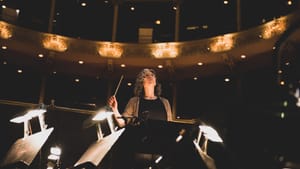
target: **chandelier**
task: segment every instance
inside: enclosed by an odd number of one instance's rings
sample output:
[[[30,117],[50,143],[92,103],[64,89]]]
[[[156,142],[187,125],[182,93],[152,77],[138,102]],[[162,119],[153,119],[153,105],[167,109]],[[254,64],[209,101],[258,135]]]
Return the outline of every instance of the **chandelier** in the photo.
[[[120,45],[119,45],[115,43],[104,43],[103,45],[102,43],[98,49],[98,53],[101,54],[99,55],[105,57],[120,58],[123,53],[123,50]]]
[[[152,49],[152,54],[154,57],[159,59],[160,58],[176,58],[178,54],[178,47],[173,44],[165,43],[161,43],[163,44],[156,44]]]
[[[229,50],[234,46],[234,40],[232,35],[228,34],[228,35],[221,36],[216,38],[210,45],[210,47],[211,51],[215,52],[219,52]]]
[[[285,31],[286,29],[286,19],[277,19],[273,21],[266,24],[263,29],[262,35],[263,39],[268,39],[272,37]]]
[[[10,28],[7,26],[9,25],[7,25],[2,22],[0,22],[0,37],[4,39],[10,39],[8,38],[12,37],[12,32]]]
[[[46,36],[43,41],[43,46],[48,49],[60,52],[62,52],[66,51],[68,47],[67,48],[67,44],[66,41],[62,38],[58,36],[54,35],[50,35],[52,36]]]

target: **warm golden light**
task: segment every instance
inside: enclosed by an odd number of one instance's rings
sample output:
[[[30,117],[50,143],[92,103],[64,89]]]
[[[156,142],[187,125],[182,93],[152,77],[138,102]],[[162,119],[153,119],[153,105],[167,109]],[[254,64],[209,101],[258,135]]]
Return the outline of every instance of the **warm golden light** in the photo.
[[[96,113],[92,120],[96,121],[100,121],[105,119],[112,115],[112,112],[111,112],[104,108],[100,109],[97,113],[97,115]]]
[[[267,39],[272,38],[272,37],[285,31],[286,29],[286,20],[282,19],[281,20],[277,19],[273,21],[266,24],[263,29],[262,36],[263,39]]]
[[[37,117],[46,112],[46,109],[32,109],[34,110],[29,110],[26,114],[18,116],[10,120],[10,122],[17,123],[23,123],[25,121],[31,120],[32,118]]]
[[[222,138],[219,135],[215,129],[214,129],[210,126],[200,125],[199,127],[200,129],[203,133],[206,138],[214,142],[223,142]]]
[[[53,50],[60,52],[62,52],[66,51],[68,47],[67,46],[66,40],[61,37],[53,35],[51,36],[46,36],[43,41],[43,46],[48,49]]]
[[[98,52],[101,56],[105,57],[120,58],[123,53],[123,49],[120,46],[120,45],[113,43],[104,43],[106,44],[101,44],[98,50]]]
[[[0,37],[4,39],[10,39],[8,38],[12,37],[12,32],[8,25],[7,25],[2,22],[0,22]]]
[[[234,40],[232,35],[225,35],[223,36],[217,37],[210,45],[210,47],[211,51],[215,52],[219,52],[229,50],[234,46]]]
[[[50,149],[50,153],[55,155],[60,156],[61,155],[61,151],[62,151],[60,147],[51,147]]]
[[[152,50],[152,54],[154,57],[159,59],[160,58],[176,58],[178,54],[178,47],[174,45],[168,43],[165,43],[161,44],[156,44]]]

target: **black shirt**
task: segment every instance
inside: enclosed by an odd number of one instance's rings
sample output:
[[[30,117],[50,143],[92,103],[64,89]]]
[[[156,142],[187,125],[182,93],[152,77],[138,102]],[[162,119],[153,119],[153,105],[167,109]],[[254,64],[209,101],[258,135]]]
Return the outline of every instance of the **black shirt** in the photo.
[[[139,108],[139,118],[141,118],[145,120],[149,119],[156,120],[161,120],[166,121],[167,119],[167,113],[163,104],[161,100],[158,98],[154,100],[147,100],[143,98],[140,99]]]

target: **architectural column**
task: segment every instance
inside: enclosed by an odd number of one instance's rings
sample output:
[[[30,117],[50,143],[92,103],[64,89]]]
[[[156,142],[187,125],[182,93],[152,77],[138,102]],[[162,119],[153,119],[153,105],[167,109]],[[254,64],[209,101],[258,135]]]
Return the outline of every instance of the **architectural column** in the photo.
[[[179,37],[180,23],[180,2],[182,1],[178,0],[175,2],[176,9],[175,22],[175,31],[174,40],[175,42],[179,41]]]
[[[237,31],[241,31],[241,4],[240,0],[237,0]]]
[[[56,1],[55,0],[51,0],[51,5],[49,18],[48,25],[48,33],[52,33],[53,29],[53,23],[55,12],[55,5]]]
[[[112,1],[114,9],[113,18],[112,33],[112,40],[110,41],[115,42],[116,40],[117,29],[118,19],[119,2],[118,0],[114,0]]]
[[[176,8],[175,23],[175,30],[174,41],[177,42],[179,41],[180,27],[180,8],[181,0],[176,0],[175,3]],[[171,107],[172,105],[173,119],[176,119],[177,113],[177,83],[179,82],[175,81],[172,84],[172,91],[173,99],[172,99],[173,101]]]

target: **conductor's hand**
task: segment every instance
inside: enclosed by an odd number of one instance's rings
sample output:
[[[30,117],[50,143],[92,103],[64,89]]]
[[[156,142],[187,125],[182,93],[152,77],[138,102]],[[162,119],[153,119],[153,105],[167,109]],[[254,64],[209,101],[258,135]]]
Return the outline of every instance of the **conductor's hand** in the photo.
[[[110,106],[110,108],[111,108],[113,112],[118,112],[118,103],[116,98],[114,95],[110,97],[107,102],[108,106]]]

